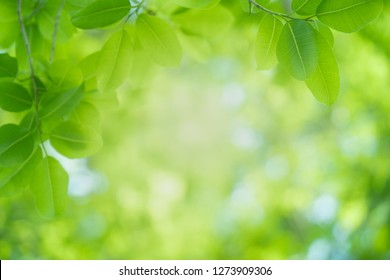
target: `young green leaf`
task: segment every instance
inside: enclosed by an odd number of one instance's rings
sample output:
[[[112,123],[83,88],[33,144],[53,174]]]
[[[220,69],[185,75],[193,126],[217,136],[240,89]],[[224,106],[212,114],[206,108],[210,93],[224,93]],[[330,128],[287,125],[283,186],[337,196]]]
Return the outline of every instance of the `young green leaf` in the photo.
[[[81,102],[73,111],[71,115],[70,120],[81,125],[87,125],[94,128],[97,132],[100,128],[100,115],[99,111],[95,106],[88,102]]]
[[[53,146],[58,152],[67,157],[72,158],[81,158],[90,156],[94,154],[101,149],[102,145],[102,141],[100,136],[92,127],[88,126],[81,125],[77,123],[70,121],[59,123],[59,125],[51,132],[50,141]]]
[[[34,140],[30,132],[27,131],[21,127],[14,124],[6,124],[0,128],[0,166],[13,166],[22,162],[29,157],[29,156],[33,151],[34,144]]]
[[[172,19],[184,32],[197,35],[209,37],[215,37],[219,35],[222,35],[229,30],[233,23],[234,17],[230,11],[222,6],[217,6],[211,9],[199,10],[195,9],[191,9],[186,12],[178,14],[173,16]]]
[[[83,75],[84,83],[83,85],[86,92],[91,91],[95,91],[97,88],[97,80],[96,76],[98,61],[100,58],[100,52],[95,52],[87,56],[82,60],[79,62],[78,66],[80,70],[81,70]]]
[[[55,159],[51,157],[45,157],[36,167],[30,184],[36,200],[36,205],[41,215],[50,218],[52,218],[65,212],[66,209],[68,181],[69,180],[68,175],[59,162]]]
[[[95,52],[85,57],[78,65],[78,66],[81,71],[82,72],[84,81],[89,80],[95,77],[96,73],[97,64],[100,54],[100,52]]]
[[[112,36],[103,47],[100,53],[100,56],[97,65],[97,86],[100,91],[106,91],[115,89],[121,85],[129,75],[130,70],[132,61],[132,48],[133,48],[131,39],[127,32],[123,29]]]
[[[19,124],[19,126],[25,129],[25,130],[32,131],[34,127],[38,126],[37,125],[36,122],[37,120],[35,112],[31,111],[30,111],[23,117]]]
[[[324,37],[330,45],[332,48],[334,44],[334,37],[332,31],[329,27],[318,21],[313,21],[312,24],[315,29],[319,32],[320,32],[323,37],[324,35]]]
[[[13,167],[3,168],[0,169],[0,195],[12,195],[17,193],[22,190],[29,185],[32,176],[34,172],[36,167],[42,159],[42,152],[40,148],[37,148],[34,152],[29,155],[24,161]]]
[[[383,8],[383,0],[345,0],[341,1],[337,0],[327,0],[322,2],[317,9],[317,17],[320,21],[334,29],[339,31],[348,33],[355,32],[361,29],[374,19],[379,16]]]
[[[5,110],[11,112],[20,112],[28,109],[32,107],[33,102],[33,98],[25,88],[19,84],[8,81],[0,81],[0,107]]]
[[[48,71],[49,77],[55,89],[68,90],[66,89],[76,88],[80,86],[83,80],[83,76],[81,71],[78,67],[74,65],[68,60],[57,60],[50,65]]]
[[[0,49],[7,49],[16,39],[20,31],[20,27],[19,27],[15,1],[1,1],[0,16],[1,31],[0,34]]]
[[[158,64],[165,66],[176,66],[180,64],[182,55],[182,50],[175,33],[171,26],[169,25],[163,20],[157,17],[143,14],[137,18],[136,24],[137,34],[143,48],[147,50],[153,60]]]
[[[293,0],[291,4],[292,9],[298,14],[301,15],[314,15],[318,6],[322,1],[323,0]]]
[[[276,52],[279,63],[295,78],[299,80],[304,80],[310,76],[314,71],[316,67],[318,59],[317,49],[315,37],[315,32],[312,26],[308,22],[301,20],[292,20],[285,24],[281,32]]]
[[[338,95],[340,84],[340,79],[338,65],[334,54],[332,48],[326,39],[318,32],[315,33],[316,39],[319,51],[318,56],[318,63],[315,71],[305,82],[308,87],[316,98],[319,101],[329,106],[335,101]]]
[[[40,118],[41,120],[54,119],[59,119],[71,112],[79,103],[83,96],[81,88],[75,88],[71,89],[53,93],[47,91],[47,94],[43,95],[42,99],[40,103],[39,112]]]
[[[258,69],[264,70],[273,68],[277,64],[276,49],[280,33],[283,28],[283,24],[275,17],[271,15],[267,15],[263,17],[260,23],[256,39],[255,48],[255,55]]]
[[[37,22],[39,30],[44,38],[50,41],[53,39],[53,34],[55,29],[57,13],[60,3],[54,3],[50,5],[52,1],[48,1],[44,8],[40,10],[37,16]],[[76,29],[71,23],[71,19],[65,8],[63,9],[60,16],[57,28],[56,35],[56,41],[60,42],[64,42],[72,36]]]
[[[7,77],[15,77],[18,71],[18,69],[17,60],[7,54],[0,54],[0,78]]]
[[[79,28],[84,29],[92,29],[107,26],[114,23],[118,22],[128,14],[131,8],[129,0],[98,0],[93,2],[89,5],[80,11],[73,15],[72,20],[73,25]]]

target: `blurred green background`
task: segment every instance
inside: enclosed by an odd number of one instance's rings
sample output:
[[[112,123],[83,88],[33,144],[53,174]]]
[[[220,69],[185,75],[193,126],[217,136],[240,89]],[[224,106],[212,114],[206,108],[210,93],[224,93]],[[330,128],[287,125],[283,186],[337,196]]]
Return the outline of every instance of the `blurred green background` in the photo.
[[[303,83],[293,80],[280,68],[270,71],[256,71],[253,49],[259,18],[243,13],[237,1],[225,1],[235,16],[234,27],[225,34],[209,39],[210,48],[192,44],[184,45],[186,55],[180,69],[160,69],[156,66],[137,69],[118,95],[118,106],[114,99],[101,114],[104,148],[90,160],[61,160],[71,175],[68,215],[52,220],[45,220],[36,213],[32,196],[28,191],[22,197],[0,198],[0,259],[390,259],[390,32],[390,8],[387,0],[385,11],[378,20],[359,33],[350,35],[336,33],[335,48],[342,77],[341,93],[334,105],[329,108],[317,102]],[[84,42],[75,55],[84,55],[100,48],[103,40],[95,34],[86,33],[76,39]]]

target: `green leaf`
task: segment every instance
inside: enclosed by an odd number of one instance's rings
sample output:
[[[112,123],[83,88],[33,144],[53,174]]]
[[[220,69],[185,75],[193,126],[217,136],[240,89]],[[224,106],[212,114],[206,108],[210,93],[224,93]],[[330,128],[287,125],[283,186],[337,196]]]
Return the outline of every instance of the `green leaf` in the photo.
[[[71,121],[67,121],[59,124],[53,131],[50,137],[50,141],[53,146],[58,152],[67,157],[72,158],[81,158],[90,156],[94,154],[101,149],[102,145],[102,141],[100,135],[96,133],[94,129],[89,126],[85,126]]]
[[[28,91],[22,86],[18,84],[8,81],[0,81],[0,107],[5,110],[11,112],[20,112],[28,109],[32,107],[33,103],[33,99],[30,95]]]
[[[271,15],[267,15],[263,17],[260,23],[256,39],[255,48],[255,55],[257,64],[257,68],[263,70],[272,68],[277,64],[276,49],[278,41],[283,25],[277,18]]]
[[[301,15],[314,15],[318,6],[322,1],[323,0],[293,0],[291,4],[292,9],[298,14]]]
[[[0,78],[7,77],[15,77],[18,71],[18,69],[17,60],[7,54],[0,54]]]
[[[34,172],[31,182],[31,187],[36,200],[36,205],[41,215],[50,218],[52,218],[65,212],[67,203],[68,175],[64,169],[58,161],[51,157],[45,157],[39,164]]]
[[[158,64],[165,66],[176,66],[180,64],[182,55],[182,50],[175,33],[171,26],[169,25],[163,20],[157,17],[143,14],[137,18],[136,24],[137,34],[143,48],[147,50],[152,59]]]
[[[81,102],[75,109],[72,113],[70,120],[81,125],[87,125],[94,128],[95,130],[99,130],[100,128],[100,115],[99,111],[95,106],[88,102]]]
[[[281,65],[295,78],[299,80],[304,80],[310,76],[314,71],[316,67],[318,59],[317,49],[315,37],[315,32],[312,26],[307,22],[303,20],[292,20],[285,24],[281,32],[277,48],[277,58]]]
[[[37,17],[37,22],[39,30],[44,38],[51,42],[53,38],[54,29],[56,24],[56,18],[60,3],[54,3],[53,1],[48,2],[42,10],[41,9]],[[57,29],[56,38],[56,42],[64,42],[68,39],[71,38],[76,29],[71,23],[71,19],[69,15],[65,9],[63,9],[60,16]],[[53,2],[53,5],[49,5],[52,3]]]
[[[222,6],[217,6],[210,9],[205,10],[201,10],[191,9],[186,12],[178,14],[173,16],[172,19],[178,26],[181,29],[185,32],[191,34],[209,37],[215,37],[219,35],[222,35],[229,30],[233,23],[234,17],[230,11]]]
[[[37,121],[35,112],[31,111],[30,111],[23,117],[19,124],[19,126],[20,126],[25,129],[29,131],[32,131],[34,127],[36,127],[37,126],[36,121]]]
[[[78,66],[82,72],[84,81],[84,89],[86,92],[91,91],[95,91],[97,88],[97,80],[96,76],[98,61],[100,57],[100,52],[95,52],[87,56],[82,60],[79,62]]]
[[[363,28],[370,22],[379,16],[383,8],[383,0],[345,0],[341,1],[337,0],[325,0],[317,7],[317,17],[320,21],[334,29],[343,32],[349,33],[357,31]]]
[[[318,21],[313,21],[312,24],[315,29],[320,32],[322,36],[324,36],[328,43],[333,47],[334,43],[334,37],[332,31],[329,27]]]
[[[40,148],[37,148],[34,152],[29,155],[24,161],[20,163],[16,166],[11,168],[0,168],[0,195],[2,196],[6,195],[8,196],[16,194],[28,186],[36,167],[42,159],[42,152]]]
[[[0,24],[1,28],[0,35],[0,49],[5,49],[12,45],[18,35],[20,31],[16,9],[16,5],[15,1],[1,1],[0,16]]]
[[[78,66],[82,72],[84,80],[84,81],[87,80],[94,78],[96,74],[97,63],[100,55],[100,52],[95,52],[85,57],[78,65]]]
[[[83,93],[81,88],[76,88],[53,93],[47,91],[47,94],[43,95],[42,99],[40,103],[39,112],[40,118],[41,120],[54,119],[59,119],[65,116],[71,112],[79,103],[83,97]]]
[[[106,43],[101,50],[99,59],[97,65],[97,86],[100,91],[106,91],[115,89],[121,85],[129,75],[130,70],[132,61],[132,51],[133,47],[131,39],[127,32],[123,28],[121,31],[113,35]]]
[[[75,88],[79,87],[82,83],[83,79],[83,75],[81,71],[78,67],[74,65],[68,60],[58,60],[54,62],[49,66],[48,72],[50,79],[53,84],[55,89],[67,90],[68,89]]]
[[[27,131],[21,127],[14,124],[6,124],[0,128],[0,166],[13,166],[22,162],[28,158],[33,151],[34,144],[34,140],[30,132]]]
[[[221,0],[173,0],[175,3],[181,6],[189,8],[204,8],[217,3]]]
[[[98,0],[93,2],[80,11],[73,15],[72,20],[73,25],[79,28],[84,29],[92,29],[106,26],[110,25],[119,21],[126,16],[129,12],[131,7],[129,0]]]
[[[340,84],[340,79],[338,65],[334,54],[332,48],[326,39],[318,31],[315,34],[318,47],[319,51],[318,56],[318,63],[315,71],[305,82],[309,89],[310,89],[317,100],[329,106],[335,101],[338,95]]]

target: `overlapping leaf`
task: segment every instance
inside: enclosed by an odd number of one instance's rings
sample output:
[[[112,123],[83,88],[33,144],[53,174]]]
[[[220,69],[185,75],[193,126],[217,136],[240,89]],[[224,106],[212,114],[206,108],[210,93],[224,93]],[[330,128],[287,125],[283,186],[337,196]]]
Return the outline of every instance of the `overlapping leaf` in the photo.
[[[339,31],[348,33],[360,30],[377,17],[381,12],[383,8],[383,0],[345,0],[341,1],[337,0],[325,0],[319,5],[317,11],[317,16],[320,21],[334,29]]]
[[[102,141],[100,135],[96,133],[92,127],[78,124],[78,123],[70,121],[59,123],[59,125],[51,132],[50,141],[54,148],[60,153],[70,158],[79,158],[91,156],[95,153],[100,149],[102,145]]]
[[[62,91],[73,88],[76,88],[80,86],[83,80],[83,76],[81,70],[70,62],[69,60],[57,60],[49,66],[48,73],[50,78],[53,85],[56,90],[58,89]]]
[[[318,56],[318,63],[316,69],[312,75],[306,80],[306,84],[318,101],[330,106],[336,99],[338,95],[340,84],[340,79],[338,65],[331,46],[326,39],[318,32],[316,32],[315,35],[319,51]]]
[[[48,92],[47,94],[43,95],[42,99],[40,103],[39,113],[41,120],[54,119],[59,119],[70,113],[79,103],[83,96],[82,92],[80,88],[71,89],[53,93]]]
[[[299,80],[304,80],[310,76],[314,71],[316,67],[318,59],[317,47],[315,37],[315,32],[312,26],[308,22],[301,20],[292,20],[285,24],[281,32],[277,48],[277,58],[281,65],[295,78]]]
[[[334,37],[332,31],[329,27],[318,21],[313,21],[312,24],[315,29],[319,32],[320,32],[323,37],[324,35],[324,37],[330,45],[332,48],[334,44]]]
[[[60,3],[53,3],[53,5],[50,5],[52,1],[48,1],[48,2],[42,10],[40,10],[37,16],[37,21],[38,27],[41,33],[44,38],[51,41],[53,38],[53,34],[55,29],[56,23],[56,19],[58,10]],[[72,36],[76,29],[71,23],[71,19],[69,15],[66,10],[62,9],[59,19],[58,25],[56,31],[56,40],[59,42],[64,42]]]
[[[280,33],[283,28],[283,24],[275,17],[271,15],[265,15],[260,23],[260,24],[256,39],[255,48],[255,55],[257,64],[257,68],[263,70],[272,68],[277,64],[276,49],[279,38]]]
[[[81,125],[87,125],[94,128],[97,132],[100,128],[100,116],[99,111],[95,106],[90,103],[86,102],[81,102],[73,111],[70,118],[73,121]]]
[[[115,89],[122,84],[127,77],[129,77],[129,72],[131,67],[132,59],[132,43],[131,39],[129,35],[125,30],[121,30],[121,31],[113,35],[106,43],[101,50],[100,55],[97,66],[97,85],[99,90],[104,91],[111,90]]]

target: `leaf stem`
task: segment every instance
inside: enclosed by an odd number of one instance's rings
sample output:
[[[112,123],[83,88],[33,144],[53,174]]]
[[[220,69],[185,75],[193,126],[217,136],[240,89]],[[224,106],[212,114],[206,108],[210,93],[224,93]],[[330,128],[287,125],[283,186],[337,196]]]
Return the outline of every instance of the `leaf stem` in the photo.
[[[56,42],[59,26],[60,21],[63,8],[65,4],[65,0],[62,0],[59,6],[56,14],[54,26],[54,30],[52,36],[52,41],[50,57],[50,62],[52,62],[54,58],[56,46]]]
[[[17,10],[19,23],[23,39],[24,44],[26,49],[28,62],[29,63],[30,73],[30,78],[32,81],[34,97],[34,100],[35,106],[38,106],[38,88],[35,79],[35,75],[32,55],[31,48],[26,30],[23,20],[22,13],[22,0],[18,0],[18,6]]]
[[[34,66],[32,54],[31,47],[26,30],[26,28],[23,20],[22,9],[22,0],[18,0],[17,5],[17,11],[18,19],[22,36],[26,51],[27,55],[28,62],[30,70],[30,78],[32,83],[34,99],[34,105],[35,117],[39,138],[41,145],[43,148],[45,155],[47,155],[46,149],[44,148],[41,129],[40,121],[38,112],[39,108],[39,92],[35,76]]]
[[[311,19],[313,16],[306,18],[300,18],[294,17],[290,15],[273,11],[256,2],[255,0],[248,0],[249,4],[254,6],[259,9],[269,14],[274,15],[280,17],[284,19],[297,20],[311,20]]]

